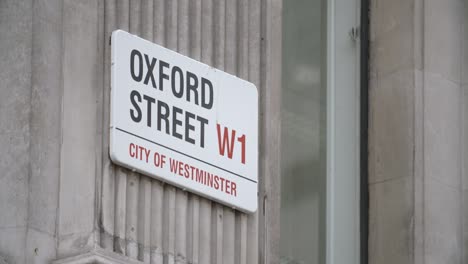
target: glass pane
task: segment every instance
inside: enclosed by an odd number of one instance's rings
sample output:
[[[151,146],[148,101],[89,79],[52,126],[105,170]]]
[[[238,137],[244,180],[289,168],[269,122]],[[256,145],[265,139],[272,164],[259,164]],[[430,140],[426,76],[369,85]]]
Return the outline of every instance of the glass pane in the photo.
[[[296,0],[294,1],[283,1],[283,65],[282,85],[283,89],[282,98],[282,182],[281,205],[281,238],[280,245],[281,263],[325,263],[326,205],[326,74],[326,42],[326,1],[318,0]]]

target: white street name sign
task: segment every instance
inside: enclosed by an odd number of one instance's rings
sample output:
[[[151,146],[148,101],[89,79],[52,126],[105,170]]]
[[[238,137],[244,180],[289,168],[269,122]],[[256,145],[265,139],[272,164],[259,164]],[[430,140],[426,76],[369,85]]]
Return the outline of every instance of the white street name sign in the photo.
[[[110,154],[112,162],[246,212],[253,212],[257,211],[258,169],[258,94],[256,85],[123,31],[118,30],[113,32],[111,42],[112,47],[110,141]]]

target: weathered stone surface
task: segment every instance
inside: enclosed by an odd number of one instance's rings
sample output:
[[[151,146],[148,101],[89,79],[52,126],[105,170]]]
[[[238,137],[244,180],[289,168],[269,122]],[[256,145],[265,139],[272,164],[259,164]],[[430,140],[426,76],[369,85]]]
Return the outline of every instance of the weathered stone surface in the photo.
[[[462,220],[463,214],[461,205],[462,199],[461,190],[459,186],[455,188],[449,186],[431,178],[427,178],[425,182],[425,188],[426,192],[424,217],[425,221],[425,259],[427,264],[450,263],[462,263],[462,249],[463,245],[462,236]]]
[[[463,256],[462,263],[466,263],[468,259],[468,250],[467,252],[466,247],[468,239],[468,210],[466,209],[468,206],[468,191],[464,190],[462,193],[463,198],[462,199],[462,204],[461,204],[463,216],[462,235],[462,242],[463,240],[462,246],[465,247],[465,250],[463,250]]]
[[[464,9],[462,0],[446,0],[442,1],[436,0],[424,0],[425,21],[424,32],[424,48],[425,52],[424,61],[424,67],[428,72],[441,75],[448,80],[459,83],[461,79],[460,75],[461,71],[460,66],[462,57],[462,38],[463,40],[462,28],[466,14]]]
[[[26,227],[15,227],[11,228],[0,228],[0,254],[6,262],[10,264],[15,263],[26,264],[26,258],[25,254],[24,243],[26,240]]]
[[[60,166],[59,152],[61,141],[61,101],[62,97],[61,50],[61,22],[51,19],[56,13],[61,11],[61,6],[58,2],[53,5],[43,5],[39,3],[44,1],[35,2],[33,28],[33,52],[31,64],[32,68],[32,79],[30,127],[30,168],[28,214],[28,223],[30,227],[53,236],[55,235],[58,200],[58,190]]]
[[[402,177],[411,177],[413,170],[413,146],[414,136],[413,132],[414,128],[414,121],[412,117],[414,109],[414,93],[411,88],[414,86],[414,70],[401,70],[383,77],[376,77],[377,81],[374,85],[370,92],[370,107],[369,142],[373,148],[369,160],[369,167],[370,173],[369,182],[374,183]]]
[[[7,264],[7,263],[1,255],[0,258],[0,264]]]
[[[51,263],[56,257],[56,248],[57,242],[54,236],[45,232],[37,230],[33,228],[29,228],[27,234],[26,247],[22,248],[23,252],[26,257],[26,263]]]
[[[385,182],[370,185],[369,190],[372,198],[370,202],[370,214],[369,229],[370,233],[369,242],[369,263],[376,264],[390,264],[394,263],[405,264],[412,264],[411,249],[413,239],[412,234],[413,209],[412,200],[412,190],[413,186],[411,177],[403,177],[405,178],[392,179]]]
[[[424,98],[425,110],[424,123],[425,159],[426,176],[439,181],[454,188],[459,188],[461,185],[461,162],[462,140],[461,135],[462,131],[463,121],[461,117],[462,96],[460,85],[437,75],[425,72],[425,89]]]
[[[9,263],[26,263],[23,250],[26,233],[28,193],[29,165],[29,123],[31,88],[31,63],[32,19],[32,0],[9,0],[0,2],[0,150],[0,235],[0,254]]]
[[[393,1],[371,1],[371,12],[373,21],[372,25],[371,25],[375,32],[372,41],[376,38],[381,38],[390,32],[396,29],[400,28],[407,27],[412,24],[413,15],[414,9],[414,2],[405,0],[395,0]]]
[[[463,254],[467,242],[465,233],[467,205],[463,190],[467,188],[466,157],[468,147],[466,112],[468,99],[465,89],[460,85],[463,81],[461,74],[467,68],[465,50],[462,46],[468,37],[462,33],[467,24],[465,9],[467,1],[455,0],[444,1],[430,0],[412,0],[403,4],[398,1],[376,1],[371,1],[371,26],[377,27],[372,32],[371,57],[369,154],[370,202],[370,232],[369,255],[370,263],[457,263],[466,263]],[[392,201],[382,202],[384,197],[389,197]],[[400,181],[410,181],[406,184],[395,184]],[[410,72],[405,78],[401,72]],[[399,245],[396,251],[392,241]],[[398,9],[405,6],[407,10]]]
[[[371,67],[373,67],[372,71],[376,71],[379,76],[385,76],[398,70],[407,69],[412,69],[413,63],[413,41],[412,43],[413,29],[410,23],[390,30],[386,34],[376,37],[373,41],[370,47],[371,53]]]

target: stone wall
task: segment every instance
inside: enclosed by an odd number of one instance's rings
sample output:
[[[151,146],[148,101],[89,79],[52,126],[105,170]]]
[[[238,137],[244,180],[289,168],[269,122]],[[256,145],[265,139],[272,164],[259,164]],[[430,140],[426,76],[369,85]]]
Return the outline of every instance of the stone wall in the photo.
[[[7,263],[95,263],[269,263],[278,261],[279,195],[279,178],[281,30],[281,1],[271,0],[258,1],[254,0],[227,1],[201,0],[6,0],[0,2],[0,122],[0,253]],[[248,215],[150,178],[113,165],[108,154],[109,97],[110,93],[110,33],[118,27],[255,83],[260,94],[260,170],[259,209],[257,213]]]
[[[371,2],[370,71],[369,158],[370,220],[369,263],[467,263],[464,256],[466,238],[463,234],[464,213],[467,209],[463,199],[466,187],[465,155],[468,144],[466,133],[466,89],[465,83],[467,58],[466,31],[466,1],[460,0],[437,1],[433,0],[391,1],[375,0]]]

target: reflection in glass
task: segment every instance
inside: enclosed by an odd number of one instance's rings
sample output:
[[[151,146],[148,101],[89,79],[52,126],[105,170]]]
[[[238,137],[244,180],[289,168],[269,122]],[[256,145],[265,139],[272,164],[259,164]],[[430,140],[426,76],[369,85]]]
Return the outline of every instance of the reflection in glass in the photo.
[[[326,1],[318,0],[296,0],[283,2],[283,50],[282,137],[281,236],[280,247],[281,263],[325,263],[326,177],[326,88],[325,77],[326,47],[325,43],[326,35]]]

